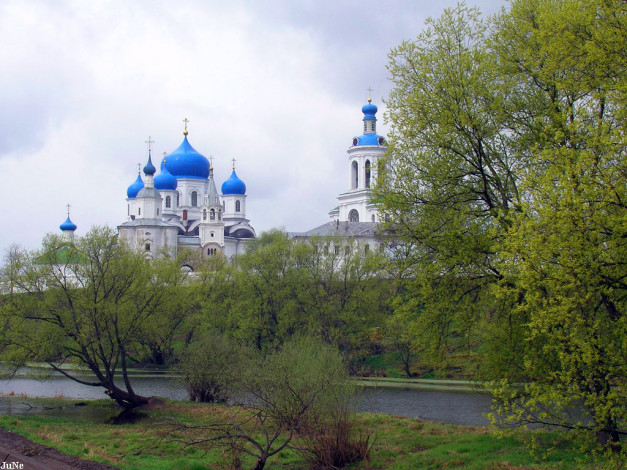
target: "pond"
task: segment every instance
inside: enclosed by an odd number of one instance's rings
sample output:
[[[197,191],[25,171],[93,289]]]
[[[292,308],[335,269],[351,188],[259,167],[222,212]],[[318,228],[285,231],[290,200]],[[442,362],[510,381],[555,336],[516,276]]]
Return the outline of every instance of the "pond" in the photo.
[[[490,410],[490,397],[485,394],[473,392],[417,390],[413,389],[365,387],[361,390],[357,406],[359,411],[412,417],[454,424],[471,425],[485,425],[490,424],[483,414]],[[17,402],[14,396],[61,397],[83,400],[100,399],[106,397],[102,388],[83,385],[59,375],[51,375],[42,380],[21,376],[6,380],[0,380],[0,395],[13,396],[13,399],[0,399],[0,414],[19,414],[41,412],[41,408],[31,410],[26,400]],[[132,383],[136,392],[145,396],[158,396],[178,400],[187,400],[187,394],[181,383],[169,373],[138,373],[133,374]]]

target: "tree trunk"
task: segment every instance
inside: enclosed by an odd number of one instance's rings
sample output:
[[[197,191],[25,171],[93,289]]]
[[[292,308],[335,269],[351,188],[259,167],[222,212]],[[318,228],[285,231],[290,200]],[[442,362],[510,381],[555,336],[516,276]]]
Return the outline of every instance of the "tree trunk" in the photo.
[[[253,470],[263,470],[265,466],[266,460],[266,458],[262,457],[260,458],[259,458]]]
[[[121,406],[126,409],[132,409],[144,405],[148,403],[148,398],[134,393],[129,393],[115,386],[113,386],[106,389],[105,392],[109,397],[117,402]]]

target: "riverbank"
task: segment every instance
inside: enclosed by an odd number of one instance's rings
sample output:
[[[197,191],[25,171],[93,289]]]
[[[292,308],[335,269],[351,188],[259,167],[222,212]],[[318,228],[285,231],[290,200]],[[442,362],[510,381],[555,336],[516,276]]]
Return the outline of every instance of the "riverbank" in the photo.
[[[77,407],[75,400],[39,400],[31,398],[13,397],[15,404],[26,403],[35,411],[45,408],[49,411],[58,411],[47,415],[27,414],[19,416],[0,416],[0,427],[26,437],[36,443],[52,447],[67,455],[86,459],[119,468],[141,470],[146,469],[179,470],[183,468],[200,470],[229,468],[229,454],[222,449],[203,449],[185,445],[176,432],[181,423],[196,426],[207,424],[224,406],[172,401],[165,401],[150,409],[140,410],[134,420],[117,425],[113,418],[119,410],[110,400],[88,401]],[[518,431],[498,439],[488,427],[447,425],[417,419],[374,414],[360,413],[355,417],[357,429],[369,435],[373,444],[370,461],[357,464],[350,468],[363,470],[377,468],[404,469],[427,468],[474,469],[587,469],[603,467],[604,461],[594,461],[590,455],[581,455],[565,433]],[[269,467],[275,469],[303,469],[308,468],[301,456],[292,450],[286,449],[269,461]],[[532,435],[543,448],[551,448],[551,453],[532,452],[526,444]],[[243,468],[252,468],[251,462],[243,455]]]

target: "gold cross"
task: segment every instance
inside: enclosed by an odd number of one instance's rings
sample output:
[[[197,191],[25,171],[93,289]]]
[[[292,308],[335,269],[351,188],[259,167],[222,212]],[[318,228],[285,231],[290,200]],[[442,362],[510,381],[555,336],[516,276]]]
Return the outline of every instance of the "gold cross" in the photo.
[[[370,86],[366,89],[368,92],[368,102],[371,102],[372,100],[371,95],[373,91],[373,90]]]
[[[137,163],[138,169],[138,174],[142,173],[141,172],[141,163]]]
[[[183,120],[184,124],[184,131],[187,132],[187,126],[189,122],[190,121],[186,118]]]
[[[236,160],[234,157],[232,160],[232,169],[235,170],[235,164]]]
[[[151,136],[149,136],[148,140],[144,142],[148,144],[148,149],[150,153],[151,150],[151,145],[156,141],[152,140],[151,141]]]
[[[164,165],[166,164],[166,160],[167,152],[164,151],[163,154],[163,159]]]
[[[70,212],[70,207],[71,207],[69,203],[67,204],[66,204],[68,216],[69,218]]]

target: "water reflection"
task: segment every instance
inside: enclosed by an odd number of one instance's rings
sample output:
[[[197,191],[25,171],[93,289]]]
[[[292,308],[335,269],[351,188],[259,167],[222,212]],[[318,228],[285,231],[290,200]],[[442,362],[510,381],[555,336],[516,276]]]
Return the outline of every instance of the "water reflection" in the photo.
[[[488,420],[482,415],[490,410],[490,397],[484,394],[476,393],[394,389],[383,389],[363,388],[358,403],[358,411],[380,413],[419,418],[453,424],[472,425],[488,425]],[[0,400],[0,414],[27,414],[37,413],[59,415],[79,415],[91,420],[92,407],[65,407],[61,410],[30,409],[24,403],[28,400],[17,400],[15,395],[50,397],[61,397],[83,400],[99,399],[107,397],[101,387],[91,387],[79,384],[61,376],[50,376],[44,381],[21,377],[17,377],[10,380],[0,380],[0,393],[7,395],[12,392],[14,396],[10,400],[5,397]],[[188,395],[178,380],[164,377],[139,375],[132,378],[133,387],[137,393],[146,396],[158,396],[178,400],[186,400]],[[109,419],[119,414],[119,408],[112,406],[110,416],[103,417],[101,407],[95,411],[100,414],[96,420]]]

